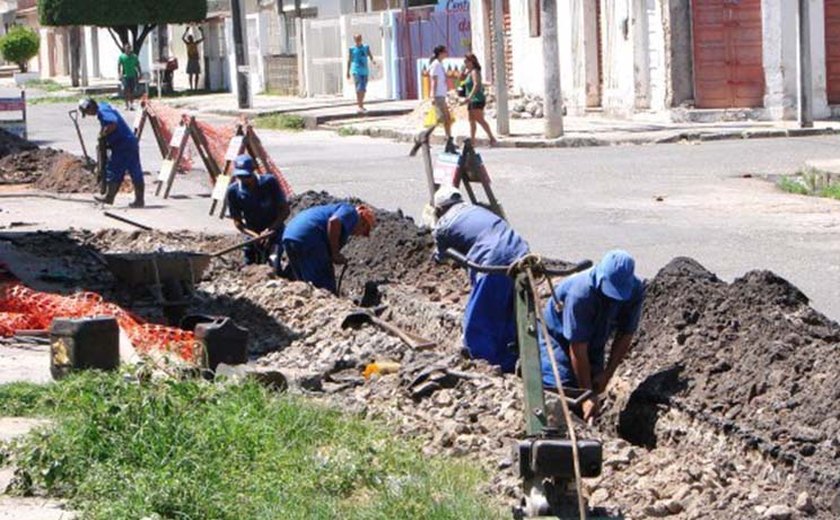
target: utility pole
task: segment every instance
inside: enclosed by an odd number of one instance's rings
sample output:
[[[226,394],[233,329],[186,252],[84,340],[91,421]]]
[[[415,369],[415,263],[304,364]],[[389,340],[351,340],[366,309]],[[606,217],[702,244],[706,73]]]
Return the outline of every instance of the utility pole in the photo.
[[[814,123],[813,114],[813,99],[810,24],[810,0],[798,0],[798,33],[799,39],[798,43],[799,89],[798,96],[799,100],[798,104],[799,110],[798,119],[801,128],[812,128]]]
[[[245,0],[231,0],[232,28],[235,54],[236,78],[238,105],[239,109],[246,109],[251,107],[251,101],[249,81],[250,79],[249,58],[247,50],[247,28],[245,22]]]
[[[557,29],[557,11],[556,0],[541,0],[541,9],[542,45],[544,64],[544,112],[545,124],[544,133],[546,138],[553,139],[563,135],[562,93],[560,78],[559,47]]]
[[[496,102],[496,124],[497,134],[502,135],[509,135],[510,131],[509,126],[509,118],[504,43],[504,25],[503,0],[493,0],[493,17],[492,21],[493,25],[495,43],[494,56],[494,79]]]

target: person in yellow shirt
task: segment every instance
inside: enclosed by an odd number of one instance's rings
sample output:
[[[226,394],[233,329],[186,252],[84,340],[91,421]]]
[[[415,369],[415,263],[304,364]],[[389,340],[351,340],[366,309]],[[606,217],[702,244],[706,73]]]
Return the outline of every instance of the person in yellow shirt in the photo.
[[[188,34],[190,31],[190,26],[186,29],[182,37],[182,40],[186,46],[188,60],[186,73],[187,72],[189,79],[190,90],[197,90],[201,71],[199,45],[205,40],[203,30],[199,25],[198,30],[201,36],[196,40],[193,34]]]

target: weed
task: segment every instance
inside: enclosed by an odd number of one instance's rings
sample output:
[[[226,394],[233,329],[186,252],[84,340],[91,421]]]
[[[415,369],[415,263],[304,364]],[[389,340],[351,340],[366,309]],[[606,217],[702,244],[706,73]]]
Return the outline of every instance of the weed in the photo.
[[[804,195],[816,196],[836,199],[840,200],[840,181],[833,177],[831,173],[822,171],[812,168],[798,171],[795,176],[791,177],[785,176],[779,179],[778,184],[779,188],[786,192]]]
[[[777,184],[780,189],[789,193],[804,195],[810,195],[811,192],[808,186],[807,186],[797,178],[793,178],[786,176],[782,176],[779,180]]]
[[[258,128],[277,130],[289,130],[298,131],[304,129],[304,119],[300,116],[292,114],[272,114],[268,115],[262,115],[255,118],[254,125]]]
[[[50,93],[65,90],[64,86],[51,79],[34,79],[26,82],[25,85],[28,88],[42,90]]]
[[[139,383],[119,375],[85,373],[43,386],[17,384],[0,386],[0,413],[51,415],[56,424],[48,430],[34,432],[10,446],[11,461],[19,468],[16,492],[27,493],[37,489],[64,498],[87,518],[174,518],[193,519],[346,518],[350,519],[433,518],[500,518],[503,513],[476,489],[484,474],[469,464],[425,456],[416,443],[395,438],[379,426],[291,396],[274,394],[253,382],[223,384],[168,380]]]
[[[360,131],[356,127],[348,126],[343,126],[338,129],[337,134],[342,137],[352,136],[359,135]]]

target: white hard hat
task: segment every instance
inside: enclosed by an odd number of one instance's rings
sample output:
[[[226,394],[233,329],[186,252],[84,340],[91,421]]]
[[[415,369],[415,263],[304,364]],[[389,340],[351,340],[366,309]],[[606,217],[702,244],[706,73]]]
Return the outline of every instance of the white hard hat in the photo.
[[[442,209],[457,203],[462,202],[462,195],[458,189],[450,185],[444,185],[437,190],[434,197],[434,206],[439,209]]]

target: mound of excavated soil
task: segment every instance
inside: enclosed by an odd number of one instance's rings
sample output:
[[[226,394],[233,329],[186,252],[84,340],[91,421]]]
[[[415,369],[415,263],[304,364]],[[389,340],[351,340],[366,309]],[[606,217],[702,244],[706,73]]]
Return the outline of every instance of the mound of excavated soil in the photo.
[[[811,309],[805,296],[792,285],[769,272],[751,272],[729,285],[693,260],[682,258],[670,262],[648,285],[648,297],[636,346],[611,386],[603,418],[583,436],[603,439],[605,460],[603,477],[586,482],[591,504],[635,518],[670,516],[677,518],[836,518],[830,507],[840,488],[840,408],[836,404],[840,394],[840,326]],[[340,407],[387,420],[402,434],[422,440],[425,452],[477,458],[494,474],[488,490],[496,497],[517,497],[519,482],[509,446],[522,430],[521,380],[502,374],[482,363],[462,359],[457,352],[467,276],[460,270],[431,264],[431,237],[399,213],[379,212],[380,225],[368,239],[353,238],[346,251],[352,262],[344,283],[357,297],[367,281],[391,280],[381,286],[381,302],[389,306],[383,317],[439,341],[439,347],[418,352],[372,326],[342,330],[341,322],[354,304],[300,283],[271,279],[265,266],[242,269],[239,253],[213,260],[206,279],[200,283],[193,311],[228,315],[251,330],[252,352],[274,351],[259,360],[259,364],[285,371],[294,385],[322,396]],[[169,249],[212,251],[236,242],[239,237],[176,233],[106,231],[98,233],[74,232],[72,239],[106,252]],[[90,260],[75,262],[71,250],[62,253],[78,288],[108,279]],[[364,380],[359,373],[368,362],[385,359],[402,363],[400,373]],[[52,255],[54,238],[40,233],[35,244],[19,239],[18,246]],[[294,210],[333,200],[328,194],[305,193],[293,201]],[[451,370],[425,375],[421,371],[434,365]],[[72,273],[76,264],[86,266],[86,271]],[[434,384],[416,386],[415,379]]]
[[[623,370],[634,377],[633,391],[618,420],[618,432],[633,443],[650,448],[662,443],[680,446],[680,427],[673,429],[673,421],[659,421],[668,414],[680,415],[687,423],[722,434],[733,449],[755,454],[772,464],[779,476],[793,475],[798,489],[808,490],[819,508],[826,511],[840,489],[840,380],[840,326],[811,308],[805,295],[790,283],[768,271],[752,271],[728,285],[690,258],[677,258],[664,267],[649,284],[642,329],[635,350]]]
[[[0,159],[0,184],[27,184],[34,183],[35,187],[42,190],[63,193],[93,192],[96,188],[95,177],[93,171],[87,167],[80,158],[71,154],[49,148],[28,150],[6,156]]]
[[[34,150],[38,148],[35,144],[5,130],[0,129],[0,158],[4,157],[8,155],[20,153],[20,152]]]

